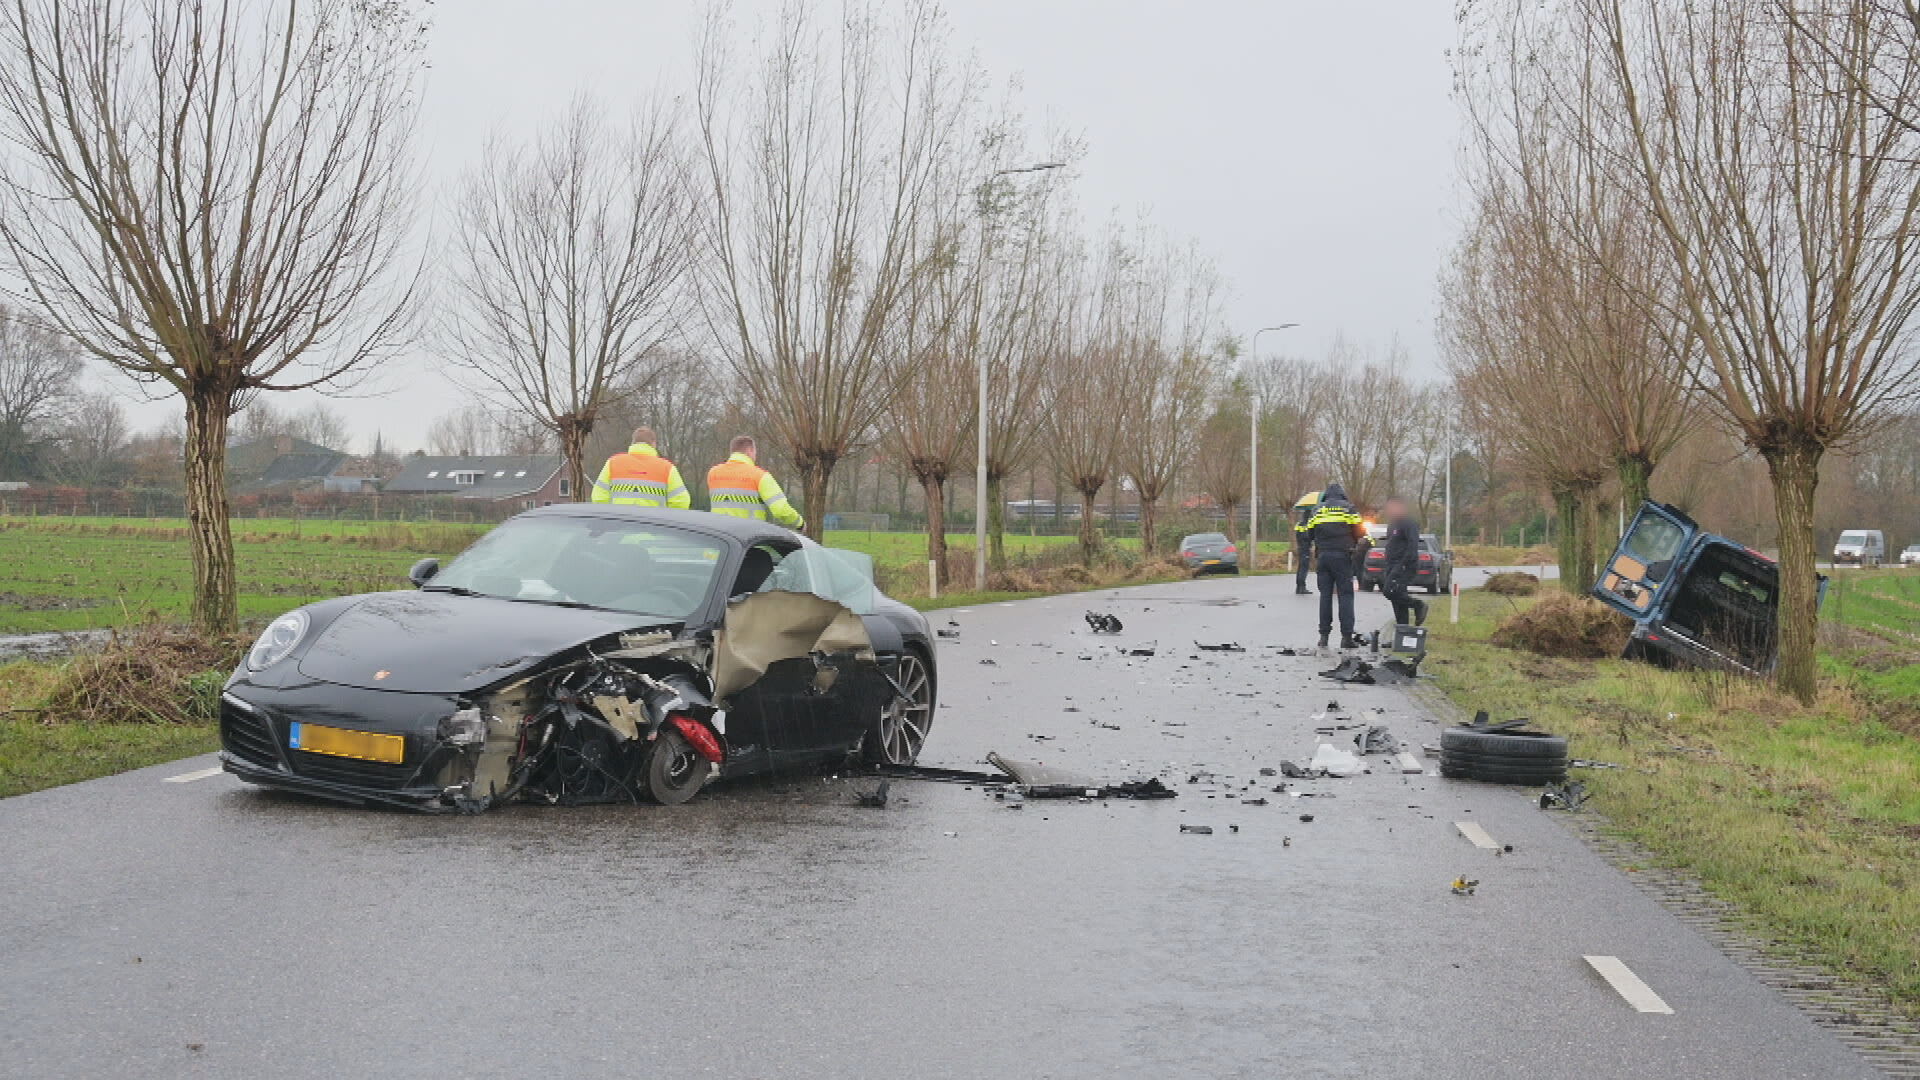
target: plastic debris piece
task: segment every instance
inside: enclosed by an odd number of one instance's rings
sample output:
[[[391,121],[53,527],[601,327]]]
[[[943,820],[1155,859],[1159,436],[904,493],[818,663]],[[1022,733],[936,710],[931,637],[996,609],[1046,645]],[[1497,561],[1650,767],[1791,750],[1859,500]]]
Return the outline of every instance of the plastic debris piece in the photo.
[[[1354,738],[1357,750],[1361,755],[1397,753],[1400,749],[1400,744],[1385,725],[1370,725]]]
[[[883,808],[887,806],[889,799],[890,780],[882,779],[872,791],[868,792],[855,791],[856,804],[861,807],[872,808]]]
[[[1357,775],[1364,771],[1365,767],[1356,755],[1350,752],[1332,745],[1323,743],[1317,748],[1314,756],[1309,764],[1310,768],[1331,777],[1349,777]]]
[[[1203,643],[1196,641],[1195,646],[1198,650],[1213,652],[1246,652],[1245,647],[1236,642],[1226,642],[1211,644]]]
[[[1314,819],[1314,814],[1301,814],[1298,819],[1303,823],[1311,823]]]
[[[1201,835],[1211,835],[1213,831],[1212,827],[1204,825],[1181,824],[1180,829],[1181,833]]]
[[[1454,895],[1467,896],[1474,895],[1479,883],[1478,879],[1467,879],[1463,875],[1455,879],[1451,884],[1451,890]]]
[[[1090,612],[1085,612],[1085,620],[1095,634],[1117,634],[1123,631],[1123,624],[1118,618],[1110,614]]]

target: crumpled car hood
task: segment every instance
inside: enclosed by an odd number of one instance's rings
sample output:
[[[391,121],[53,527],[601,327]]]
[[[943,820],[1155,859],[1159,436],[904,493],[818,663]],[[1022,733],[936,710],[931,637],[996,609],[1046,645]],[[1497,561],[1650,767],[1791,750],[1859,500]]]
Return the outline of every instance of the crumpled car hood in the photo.
[[[349,686],[405,692],[455,693],[477,691],[534,667],[552,655],[613,633],[663,625],[659,618],[631,613],[565,608],[543,604],[428,592],[396,592],[371,595],[334,619],[306,649],[297,666],[306,677]]]

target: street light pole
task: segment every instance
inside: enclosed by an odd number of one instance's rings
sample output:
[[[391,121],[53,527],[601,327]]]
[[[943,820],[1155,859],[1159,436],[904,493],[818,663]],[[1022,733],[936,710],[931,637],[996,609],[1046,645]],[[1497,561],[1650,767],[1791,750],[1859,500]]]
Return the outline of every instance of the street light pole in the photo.
[[[977,357],[977,428],[975,589],[984,592],[987,582],[988,453],[988,398],[989,388],[987,355],[975,340],[972,344]],[[1039,172],[1063,167],[1065,162],[1044,162],[1028,166],[999,170],[989,175],[979,187],[982,197],[980,211],[985,216],[984,194],[988,185],[1001,176]],[[990,223],[985,223],[982,229],[991,228]]]
[[[1284,323],[1255,330],[1250,348],[1249,370],[1250,408],[1250,480],[1249,501],[1250,513],[1248,541],[1248,573],[1258,572],[1258,514],[1259,510],[1258,427],[1261,403],[1254,372],[1257,368],[1258,356],[1257,347],[1260,334],[1295,327],[1298,323]]]

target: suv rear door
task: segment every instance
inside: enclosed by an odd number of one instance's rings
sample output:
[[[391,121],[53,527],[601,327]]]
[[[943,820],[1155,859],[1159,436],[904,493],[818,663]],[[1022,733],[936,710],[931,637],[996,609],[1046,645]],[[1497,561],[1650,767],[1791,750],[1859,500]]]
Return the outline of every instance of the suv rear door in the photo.
[[[1594,596],[1637,621],[1647,618],[1655,609],[1655,604],[1673,578],[1675,566],[1688,552],[1700,529],[1689,517],[1674,508],[1648,501],[1641,506],[1593,590]]]

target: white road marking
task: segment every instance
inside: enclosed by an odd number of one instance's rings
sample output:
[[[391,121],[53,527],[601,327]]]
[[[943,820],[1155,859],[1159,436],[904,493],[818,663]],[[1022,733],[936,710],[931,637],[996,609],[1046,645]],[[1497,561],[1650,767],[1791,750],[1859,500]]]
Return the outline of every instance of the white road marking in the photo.
[[[1640,978],[1636,975],[1616,956],[1584,956],[1587,963],[1629,1004],[1642,1013],[1673,1014],[1674,1010]]]
[[[204,769],[165,778],[164,782],[173,783],[189,783],[209,778],[220,774],[224,771],[220,765]]]
[[[1408,774],[1415,774],[1423,772],[1424,768],[1414,756],[1410,753],[1403,751],[1396,754],[1396,762],[1401,771]]]
[[[1499,850],[1500,847],[1478,823],[1472,822],[1456,822],[1456,827],[1460,834],[1473,843],[1476,847],[1487,850]]]

